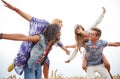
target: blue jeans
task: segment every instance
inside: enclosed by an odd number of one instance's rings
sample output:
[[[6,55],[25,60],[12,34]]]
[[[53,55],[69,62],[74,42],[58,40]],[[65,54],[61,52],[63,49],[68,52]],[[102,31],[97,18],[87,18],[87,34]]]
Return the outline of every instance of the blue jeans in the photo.
[[[24,79],[42,79],[42,73],[41,69],[41,65],[40,63],[36,70],[33,70],[29,69],[29,68],[27,64],[24,70]]]

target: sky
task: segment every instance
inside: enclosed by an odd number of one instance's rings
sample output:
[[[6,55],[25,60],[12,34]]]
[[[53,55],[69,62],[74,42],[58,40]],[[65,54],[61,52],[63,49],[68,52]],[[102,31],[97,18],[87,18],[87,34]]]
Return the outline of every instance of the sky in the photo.
[[[102,34],[101,39],[107,40],[109,42],[113,42],[120,41],[120,35],[119,37],[120,31],[119,32],[120,20],[120,4],[120,0],[28,0],[5,0],[8,2],[25,12],[32,16],[36,17],[36,18],[48,20],[51,23],[52,19],[57,18],[62,19],[63,23],[63,26],[61,30],[61,41],[62,41],[64,45],[70,45],[75,43],[74,36],[74,26],[77,24],[81,24],[86,29],[92,26],[102,11],[102,7],[106,7],[106,13],[104,18],[100,24],[97,26],[102,30]],[[53,48],[48,56],[49,56],[50,62],[50,72],[49,76],[51,76],[51,70],[55,71],[57,68],[57,75],[68,77],[75,76],[85,76],[86,74],[84,70],[82,70],[82,54],[78,53],[75,59],[69,63],[65,63],[65,62],[69,57],[61,48],[54,46],[53,47]],[[21,33],[27,35],[28,35],[29,27],[29,22],[24,19],[23,18],[13,11],[9,10],[8,8],[4,7],[4,5],[0,0],[0,33]],[[0,64],[1,62],[0,69],[0,78],[7,77],[11,75],[15,75],[20,76],[13,71],[10,73],[7,72],[7,67],[12,63],[14,59],[17,55],[21,42],[22,41],[16,41],[6,40],[2,39],[1,41],[0,39]],[[119,71],[120,63],[120,51],[120,47],[106,47],[103,52],[109,61],[111,65],[111,74],[116,75],[120,74],[120,69]],[[68,49],[70,50],[72,55],[73,50],[74,49]],[[22,76],[19,77],[23,77],[23,74]]]

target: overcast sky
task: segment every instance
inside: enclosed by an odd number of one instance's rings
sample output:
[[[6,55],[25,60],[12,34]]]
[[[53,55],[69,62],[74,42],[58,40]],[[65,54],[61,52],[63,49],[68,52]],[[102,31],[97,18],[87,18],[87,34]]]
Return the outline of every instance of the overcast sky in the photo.
[[[120,41],[120,33],[119,29],[120,23],[120,0],[6,0],[9,2],[20,9],[29,14],[40,19],[45,19],[49,21],[50,22],[55,18],[59,18],[63,20],[63,23],[61,39],[64,45],[69,45],[74,44],[74,27],[76,24],[80,24],[84,26],[85,29],[89,28],[96,20],[101,13],[102,9],[103,5],[106,9],[106,13],[104,18],[100,24],[98,26],[102,31],[103,33],[101,38],[110,42]],[[87,74],[82,70],[81,66],[82,60],[82,56],[79,52],[77,56],[71,63],[67,64],[63,62],[69,58],[61,48],[57,47],[54,46],[52,51],[51,51],[49,55],[50,63],[50,74],[52,69],[53,70],[58,69],[57,73],[58,75],[67,76],[83,76]],[[0,0],[0,32],[3,33],[17,33],[28,34],[29,24],[27,21],[14,12],[5,7],[4,6],[2,2]],[[0,78],[7,77],[12,74],[18,75],[13,71],[10,73],[7,72],[7,67],[11,64],[13,60],[16,56],[20,46],[21,42],[19,41],[0,40],[0,63],[1,61],[0,70]],[[104,49],[104,53],[109,61],[111,65],[111,73],[115,75],[120,74],[120,69],[119,71],[120,63],[120,51],[120,47],[107,47]],[[72,54],[73,49],[69,49]]]

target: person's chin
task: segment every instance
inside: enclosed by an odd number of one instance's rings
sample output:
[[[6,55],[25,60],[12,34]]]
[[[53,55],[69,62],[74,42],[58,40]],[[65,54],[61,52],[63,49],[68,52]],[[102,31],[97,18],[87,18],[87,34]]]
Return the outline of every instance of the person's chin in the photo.
[[[61,39],[59,38],[55,39],[58,41]]]

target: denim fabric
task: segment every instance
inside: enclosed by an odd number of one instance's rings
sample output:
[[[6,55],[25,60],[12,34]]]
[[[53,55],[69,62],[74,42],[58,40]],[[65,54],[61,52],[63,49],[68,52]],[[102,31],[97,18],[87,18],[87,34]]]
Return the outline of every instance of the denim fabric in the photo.
[[[30,53],[30,57],[27,63],[28,63],[28,67],[32,70],[34,71],[35,70],[38,68],[39,64],[36,63],[36,62],[41,56],[43,54],[46,47],[47,43],[45,40],[44,36],[42,34],[40,35],[41,39],[41,40],[37,42],[38,43],[34,45]]]
[[[22,75],[24,68],[29,58],[30,54],[30,52],[32,48],[34,45],[32,42],[23,41],[20,47],[20,51],[19,49],[17,56],[14,60],[14,68],[17,74]],[[34,17],[33,16],[30,22],[30,26],[29,35],[32,35],[41,34],[45,28],[49,25],[49,22],[43,19],[38,19]],[[49,62],[50,63],[48,58],[47,57],[45,61],[49,66]],[[64,45],[61,43],[60,43],[57,45],[61,47]]]
[[[42,75],[40,74],[42,74],[41,67],[41,63],[37,64],[36,61],[40,58],[44,51],[46,47],[47,43],[45,40],[44,36],[41,34],[40,33],[41,40],[37,42],[38,43],[34,45],[30,53],[30,58],[28,60],[27,65],[24,70],[24,78],[27,79],[42,79]]]
[[[25,66],[24,71],[24,79],[42,79],[42,75],[41,64],[38,64],[38,66],[36,70],[34,71],[33,71],[30,69],[29,69],[28,65]]]

